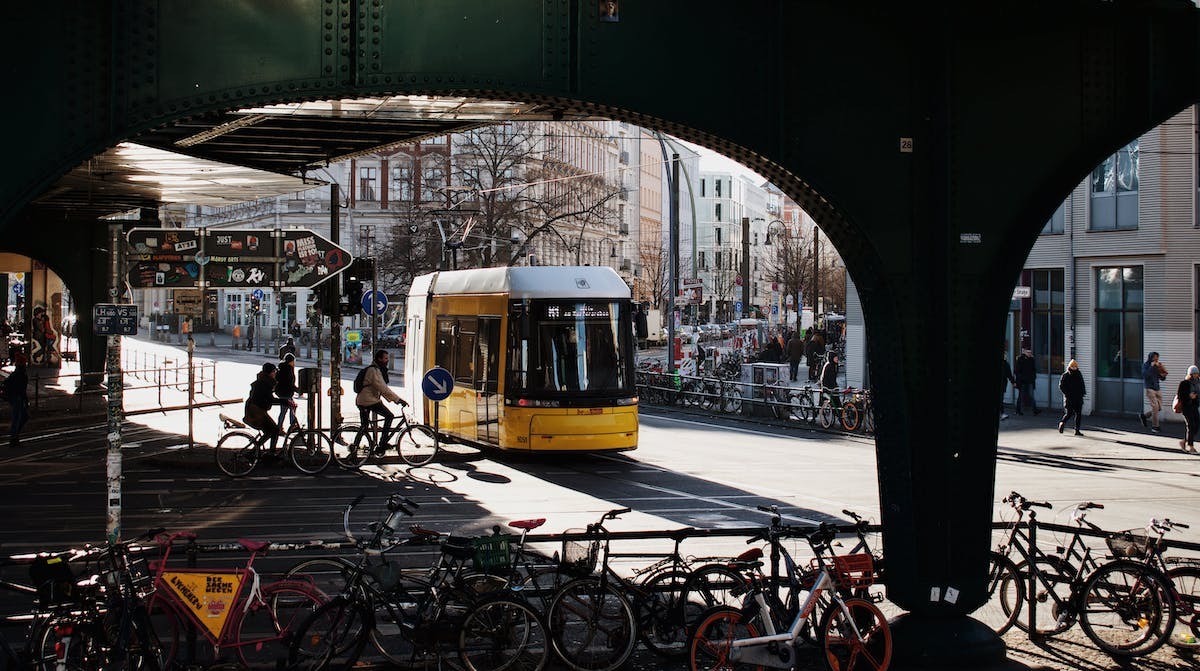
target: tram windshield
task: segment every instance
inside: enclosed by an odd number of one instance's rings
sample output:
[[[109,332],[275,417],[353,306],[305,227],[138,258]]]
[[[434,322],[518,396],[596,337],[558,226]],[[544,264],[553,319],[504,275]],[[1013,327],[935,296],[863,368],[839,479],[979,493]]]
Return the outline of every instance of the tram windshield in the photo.
[[[524,387],[527,392],[581,392],[593,392],[607,395],[632,393],[629,308],[628,301],[580,300],[539,300],[530,302],[528,340],[521,339],[519,360],[523,360]]]

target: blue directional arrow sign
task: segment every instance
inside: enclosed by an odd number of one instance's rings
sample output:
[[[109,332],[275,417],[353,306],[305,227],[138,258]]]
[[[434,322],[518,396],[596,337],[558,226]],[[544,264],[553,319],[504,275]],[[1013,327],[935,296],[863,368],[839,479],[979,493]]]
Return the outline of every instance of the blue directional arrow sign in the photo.
[[[252,293],[252,297],[256,299],[261,301],[265,296],[265,292],[261,289],[254,289]]]
[[[382,291],[368,291],[363,294],[362,301],[362,306],[365,313],[369,315],[377,315],[383,313],[389,303],[386,296]]]
[[[421,385],[422,391],[427,398],[436,402],[446,399],[451,393],[454,387],[453,377],[449,371],[440,367],[434,367],[426,371],[422,378]]]

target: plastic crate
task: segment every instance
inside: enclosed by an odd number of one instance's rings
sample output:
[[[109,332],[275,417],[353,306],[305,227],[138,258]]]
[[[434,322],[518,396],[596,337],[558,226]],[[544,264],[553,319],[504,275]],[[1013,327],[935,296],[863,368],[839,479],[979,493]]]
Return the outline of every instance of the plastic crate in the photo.
[[[1165,548],[1165,543],[1162,539],[1149,537],[1143,530],[1136,529],[1117,532],[1106,537],[1106,542],[1113,555],[1118,558],[1143,559],[1152,552],[1160,552]]]
[[[875,565],[874,558],[871,554],[861,553],[860,554],[832,556],[835,576],[840,586],[853,589],[865,588],[875,584]]]
[[[487,573],[493,573],[510,570],[511,566],[511,544],[512,536],[504,534],[498,534],[474,538],[471,542],[473,550],[473,564],[476,571]]]

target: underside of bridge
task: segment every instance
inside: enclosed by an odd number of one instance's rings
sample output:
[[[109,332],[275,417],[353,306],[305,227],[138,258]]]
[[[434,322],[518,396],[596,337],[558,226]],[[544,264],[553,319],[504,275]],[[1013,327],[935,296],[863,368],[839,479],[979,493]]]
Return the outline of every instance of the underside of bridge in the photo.
[[[102,215],[166,202],[166,191],[141,188],[115,157],[122,141],[275,174],[279,190],[300,183],[310,169],[378,147],[504,118],[615,118],[670,133],[733,157],[767,177],[809,212],[838,248],[860,291],[867,321],[877,417],[877,453],[890,598],[911,613],[897,631],[897,655],[910,664],[947,662],[963,668],[1003,655],[1000,641],[974,629],[965,615],[983,602],[997,435],[997,394],[1003,319],[1015,277],[1044,222],[1076,182],[1107,154],[1197,100],[1197,10],[1187,1],[1032,0],[998,3],[662,0],[620,3],[615,17],[594,0],[429,0],[300,0],[284,3],[113,0],[26,4],[10,12],[9,82],[31,82],[3,111],[14,173],[0,184],[0,218],[5,248],[60,267],[81,308],[104,298],[107,245]],[[202,203],[232,197],[234,189],[210,187],[182,196]],[[994,197],[996,175],[1011,175],[1003,201]]]

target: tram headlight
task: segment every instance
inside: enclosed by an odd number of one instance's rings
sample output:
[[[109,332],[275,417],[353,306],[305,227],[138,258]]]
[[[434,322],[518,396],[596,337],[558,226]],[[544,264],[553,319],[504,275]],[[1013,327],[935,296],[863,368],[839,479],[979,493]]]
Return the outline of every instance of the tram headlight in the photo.
[[[561,407],[561,403],[556,400],[542,400],[521,398],[516,401],[516,405],[519,407],[541,407],[554,408]]]
[[[618,406],[630,406],[638,404],[638,396],[617,399],[616,404]]]

